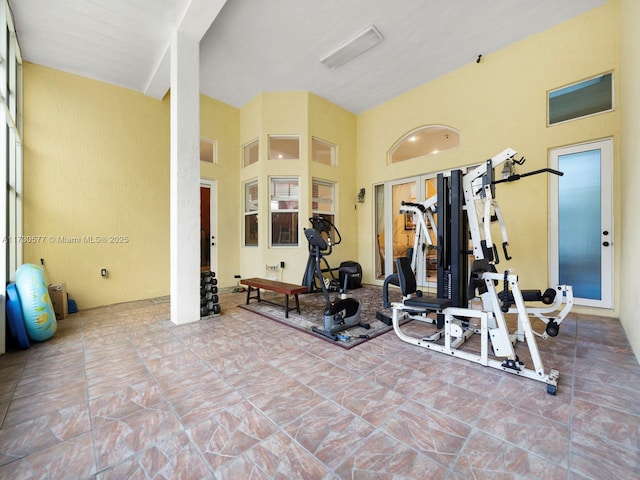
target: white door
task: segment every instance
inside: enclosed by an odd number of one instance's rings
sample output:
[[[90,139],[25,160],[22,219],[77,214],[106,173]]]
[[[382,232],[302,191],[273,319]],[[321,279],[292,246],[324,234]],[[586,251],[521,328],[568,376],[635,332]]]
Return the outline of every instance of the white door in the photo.
[[[216,230],[215,225],[215,193],[213,181],[201,179],[200,186],[200,210],[201,214],[200,247],[200,257],[201,271],[215,271],[216,249],[217,240],[215,234]]]
[[[613,154],[612,139],[603,140],[555,149],[550,152],[550,167],[563,172],[564,176],[551,175],[550,180],[550,279],[553,284],[572,285],[575,304],[605,308],[613,308],[613,256],[614,240],[613,236],[612,179]]]

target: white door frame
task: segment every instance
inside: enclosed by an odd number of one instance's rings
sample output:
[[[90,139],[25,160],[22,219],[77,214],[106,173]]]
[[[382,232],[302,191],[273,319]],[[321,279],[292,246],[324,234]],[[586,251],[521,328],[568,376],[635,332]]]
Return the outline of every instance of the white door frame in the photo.
[[[217,230],[217,181],[201,178],[200,181],[200,186],[205,187],[210,189],[210,232],[211,238],[209,238],[210,254],[210,267],[211,271],[215,271],[215,267],[217,266],[217,243],[218,245]]]
[[[384,248],[385,252],[390,252],[390,254],[385,254],[385,270],[387,277],[393,270],[394,265],[393,244],[393,197],[392,192],[394,186],[409,183],[415,183],[416,187],[416,202],[421,203],[426,200],[426,191],[425,184],[426,180],[436,178],[436,174],[422,174],[396,180],[388,181],[384,183],[384,197],[385,210],[384,215],[385,243]],[[426,274],[421,263],[418,263],[419,270],[416,274],[417,285],[422,287],[435,286],[435,281],[430,282],[426,277]],[[409,246],[413,246],[412,242]]]
[[[558,169],[558,156],[598,149],[601,151],[601,258],[602,265],[601,274],[601,300],[597,300],[574,297],[574,304],[603,308],[613,308],[614,293],[614,280],[613,276],[614,258],[614,223],[613,200],[613,138],[608,138],[600,140],[582,143],[569,146],[556,148],[549,151],[549,162],[551,168]],[[550,281],[553,286],[559,283],[558,210],[558,177],[551,174],[549,185],[549,262]],[[602,246],[604,242],[608,243],[607,247]],[[602,232],[608,232],[605,236]]]
[[[385,230],[385,243],[384,247],[385,253],[385,268],[386,276],[390,275],[394,270],[393,229],[393,198],[392,194],[394,186],[415,182],[416,186],[416,195],[418,195],[419,181],[419,176],[411,177],[385,182],[385,216],[384,220]]]

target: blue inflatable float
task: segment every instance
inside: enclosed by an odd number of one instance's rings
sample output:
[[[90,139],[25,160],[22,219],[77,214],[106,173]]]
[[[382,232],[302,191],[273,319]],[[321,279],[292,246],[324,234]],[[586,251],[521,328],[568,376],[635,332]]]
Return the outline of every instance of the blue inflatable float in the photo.
[[[57,323],[52,303],[49,294],[42,268],[33,264],[23,264],[16,272],[16,287],[20,301],[25,328],[29,338],[34,341],[44,341],[50,339],[55,333],[57,329]]]
[[[6,310],[10,331],[13,337],[16,338],[21,348],[25,349],[30,347],[29,339],[26,332],[20,301],[15,284],[12,283],[7,286],[7,291]]]

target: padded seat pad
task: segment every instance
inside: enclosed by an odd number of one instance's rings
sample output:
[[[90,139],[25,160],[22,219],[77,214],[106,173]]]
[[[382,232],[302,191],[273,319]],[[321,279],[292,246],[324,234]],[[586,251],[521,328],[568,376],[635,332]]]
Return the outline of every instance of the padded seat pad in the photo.
[[[542,299],[542,292],[539,290],[522,290],[521,293],[524,301],[541,301]]]
[[[452,305],[452,300],[434,297],[427,297],[423,296],[421,297],[413,297],[409,299],[404,299],[403,305],[410,307],[418,308],[422,308],[426,310],[435,311],[442,310]]]

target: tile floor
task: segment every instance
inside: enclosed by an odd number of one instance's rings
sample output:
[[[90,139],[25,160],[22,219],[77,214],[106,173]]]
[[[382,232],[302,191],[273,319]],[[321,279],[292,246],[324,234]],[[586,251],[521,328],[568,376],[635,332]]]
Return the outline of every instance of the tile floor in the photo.
[[[0,357],[0,477],[25,480],[33,478],[166,479],[506,479],[640,479],[640,368],[618,321],[574,314],[564,322],[559,336],[540,343],[544,361],[562,372],[557,396],[548,395],[543,384],[404,344],[391,332],[348,351],[235,307],[244,301],[244,294],[223,294],[221,316],[178,327],[169,322],[169,304],[142,301],[82,311],[61,321],[55,338],[24,351],[12,351]]]

